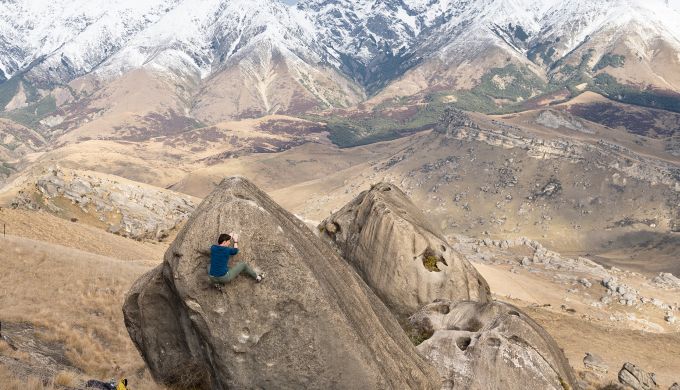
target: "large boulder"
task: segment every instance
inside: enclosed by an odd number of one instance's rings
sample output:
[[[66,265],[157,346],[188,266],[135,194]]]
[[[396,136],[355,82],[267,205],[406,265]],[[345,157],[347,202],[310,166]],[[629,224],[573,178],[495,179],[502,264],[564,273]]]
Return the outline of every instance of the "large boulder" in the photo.
[[[619,382],[624,385],[635,390],[649,390],[658,389],[659,387],[656,381],[656,377],[654,373],[648,373],[632,363],[626,362],[623,366],[618,375]]]
[[[321,236],[335,243],[343,256],[354,266],[364,279],[396,314],[407,317],[423,306],[438,298],[457,301],[464,300],[486,301],[490,299],[490,291],[487,283],[471,264],[448,244],[439,230],[434,227],[418,207],[395,185],[380,183],[363,192],[340,210],[333,214],[319,225]]]
[[[608,367],[602,358],[597,355],[595,355],[587,352],[583,360],[584,367],[599,374],[603,375],[608,373]]]
[[[421,358],[390,312],[346,262],[327,244],[323,242],[299,220],[284,210],[251,183],[241,178],[228,178],[198,207],[166,253],[163,263],[137,281],[126,298],[123,311],[129,333],[157,381],[178,388],[242,389],[263,388],[291,389],[310,388],[324,389],[361,388],[379,389],[396,388],[438,388],[437,371]],[[212,287],[207,277],[208,249],[220,232],[240,231],[240,252],[232,261],[245,261],[265,272],[268,277],[260,285],[243,275],[225,286],[222,292]]]
[[[426,306],[410,318],[413,336],[423,341],[417,346],[418,351],[439,370],[443,389],[550,389],[561,390],[577,388],[575,375],[564,354],[550,335],[539,325],[515,306],[498,302],[454,302],[441,300]]]

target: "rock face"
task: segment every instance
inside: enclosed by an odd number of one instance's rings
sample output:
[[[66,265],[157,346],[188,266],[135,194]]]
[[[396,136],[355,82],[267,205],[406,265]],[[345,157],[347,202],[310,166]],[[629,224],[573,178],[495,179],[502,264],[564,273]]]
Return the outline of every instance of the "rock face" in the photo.
[[[395,313],[407,316],[413,314],[422,306],[438,299],[488,301],[490,294],[488,284],[470,263],[450,246],[439,231],[434,228],[424,215],[399,188],[390,184],[381,183],[362,193],[340,210],[318,225],[321,235],[335,243],[345,259],[352,263],[364,279]]]
[[[623,366],[618,375],[619,382],[624,385],[636,390],[645,390],[658,389],[659,387],[656,381],[656,376],[652,373],[648,373],[631,363],[627,362]]]
[[[553,389],[560,390],[577,388],[574,373],[563,353],[549,334],[529,317],[514,306],[498,302],[463,302],[439,301],[426,306],[410,318],[414,331],[423,338],[432,335],[417,347],[419,352],[438,368],[442,382],[442,389]]]
[[[196,206],[196,198],[175,192],[133,182],[120,178],[88,171],[81,171],[51,166],[35,179],[35,184],[20,193],[13,202],[16,206],[31,209],[42,209],[63,217],[89,220],[93,225],[98,225],[112,233],[139,240],[146,239],[162,239],[186,220]]]
[[[216,389],[239,388],[317,388],[321,389],[362,388],[378,389],[395,388],[431,389],[438,386],[436,371],[420,357],[389,311],[345,261],[328,245],[315,236],[302,222],[284,210],[251,183],[241,178],[230,178],[224,180],[212,194],[198,207],[167,252],[163,263],[136,282],[127,296],[123,309],[128,332],[157,380],[167,385]],[[225,286],[223,294],[210,285],[206,272],[209,247],[220,232],[240,231],[240,253],[232,261],[246,261],[268,275],[261,285],[246,277],[240,277]]]

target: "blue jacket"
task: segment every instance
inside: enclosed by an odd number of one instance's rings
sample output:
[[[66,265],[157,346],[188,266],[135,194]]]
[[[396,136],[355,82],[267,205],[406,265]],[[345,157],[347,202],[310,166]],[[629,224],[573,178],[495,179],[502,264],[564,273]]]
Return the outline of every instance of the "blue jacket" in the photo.
[[[226,247],[212,244],[210,258],[211,256],[210,273],[211,276],[220,277],[225,275],[229,271],[228,264],[231,255],[235,255],[239,252],[237,248]]]

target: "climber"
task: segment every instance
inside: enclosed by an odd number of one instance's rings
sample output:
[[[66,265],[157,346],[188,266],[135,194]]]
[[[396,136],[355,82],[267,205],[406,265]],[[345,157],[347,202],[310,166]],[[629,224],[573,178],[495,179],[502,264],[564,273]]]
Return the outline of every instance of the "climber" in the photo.
[[[212,245],[210,252],[210,263],[208,267],[208,272],[210,280],[217,285],[226,283],[231,281],[244,271],[258,283],[262,281],[264,276],[263,274],[258,274],[247,264],[243,262],[238,262],[230,266],[229,261],[231,256],[235,255],[239,252],[238,247],[238,234],[230,234],[220,234],[217,245]],[[231,246],[232,235],[233,235],[233,248]]]

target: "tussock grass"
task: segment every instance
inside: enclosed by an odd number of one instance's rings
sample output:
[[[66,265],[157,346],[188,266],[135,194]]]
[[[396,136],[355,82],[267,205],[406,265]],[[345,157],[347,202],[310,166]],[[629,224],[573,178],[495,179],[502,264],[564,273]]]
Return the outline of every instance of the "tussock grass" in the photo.
[[[134,281],[151,267],[141,262],[123,261],[31,240],[18,238],[6,239],[0,238],[0,262],[3,266],[3,271],[0,275],[0,321],[11,323],[30,323],[35,327],[37,342],[63,347],[63,357],[69,361],[69,365],[83,372],[82,378],[70,371],[58,372],[53,382],[64,387],[79,384],[84,379],[120,378],[125,377],[130,379],[135,388],[158,389],[149,376],[139,377],[147,368],[131,341],[125,328],[121,309],[125,295]],[[0,343],[0,354],[30,361],[29,357],[13,351],[4,343]]]
[[[55,390],[54,384],[49,381],[46,384],[42,379],[35,377],[31,377],[23,379],[17,378],[11,371],[0,365],[0,382],[2,390]]]
[[[72,372],[68,371],[61,371],[55,376],[53,382],[57,385],[64,386],[73,387],[77,385],[79,381],[78,375]]]

